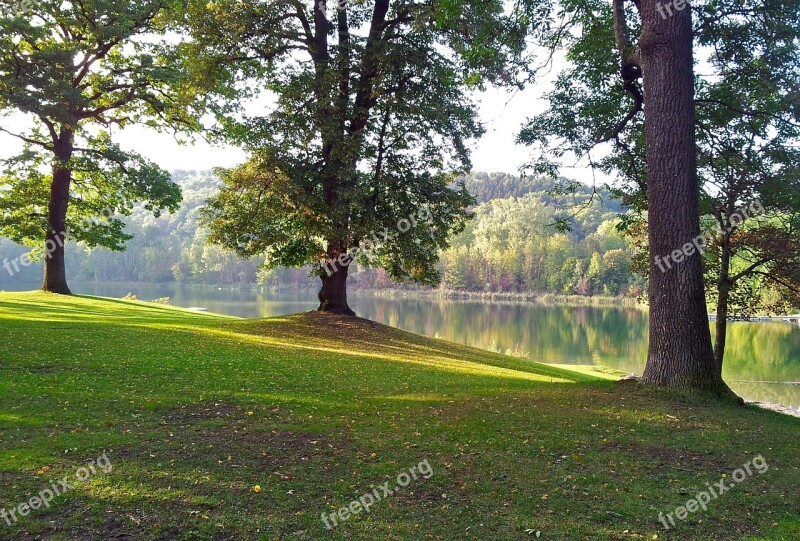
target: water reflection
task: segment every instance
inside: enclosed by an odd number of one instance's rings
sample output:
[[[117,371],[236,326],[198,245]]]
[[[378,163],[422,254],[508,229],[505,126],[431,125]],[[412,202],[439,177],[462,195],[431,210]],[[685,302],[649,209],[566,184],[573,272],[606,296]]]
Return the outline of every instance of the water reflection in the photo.
[[[358,298],[357,311],[364,317],[423,334],[478,347],[525,355],[529,359],[547,363],[603,365],[630,373],[642,374],[647,354],[647,313],[642,310],[608,307],[576,307],[441,300]],[[800,381],[800,326],[783,323],[757,323],[735,322],[729,325],[728,347],[723,374],[730,386],[745,399],[772,402],[796,408],[800,406],[800,385],[792,384]]]

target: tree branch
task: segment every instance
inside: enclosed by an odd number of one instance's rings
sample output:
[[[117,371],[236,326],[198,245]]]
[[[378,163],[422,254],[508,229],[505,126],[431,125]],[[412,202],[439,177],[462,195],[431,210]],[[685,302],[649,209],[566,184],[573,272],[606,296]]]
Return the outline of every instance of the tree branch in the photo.
[[[38,140],[32,139],[10,131],[4,128],[0,127],[0,131],[4,132],[11,136],[21,140],[29,144],[36,145],[46,149],[47,150],[52,151],[54,150],[54,146]]]
[[[624,90],[632,96],[633,103],[627,114],[614,127],[608,134],[597,136],[595,143],[604,143],[616,138],[643,109],[644,97],[639,84],[639,80],[642,75],[640,59],[638,48],[632,44],[625,11],[624,0],[613,0],[613,16],[616,47],[620,56],[621,68],[621,76]]]

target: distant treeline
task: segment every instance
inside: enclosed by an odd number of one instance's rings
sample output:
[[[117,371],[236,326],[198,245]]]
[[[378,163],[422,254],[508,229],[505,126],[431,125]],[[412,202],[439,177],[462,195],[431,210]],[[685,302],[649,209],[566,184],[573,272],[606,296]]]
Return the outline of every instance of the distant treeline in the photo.
[[[538,178],[523,178],[501,173],[474,173],[464,179],[467,187],[477,200],[474,219],[441,256],[442,288],[483,292],[532,292],[587,295],[636,295],[642,291],[642,279],[630,271],[631,259],[628,245],[615,229],[617,216],[624,209],[606,193],[593,194],[587,186],[574,195],[558,196],[553,194],[554,180]],[[137,210],[127,218],[127,233],[134,235],[125,252],[115,252],[78,245],[68,251],[68,276],[71,281],[179,282],[222,285],[239,284],[259,284],[270,287],[317,287],[319,280],[306,269],[261,269],[261,258],[241,259],[217,246],[206,244],[207,231],[200,225],[199,212],[207,198],[218,191],[219,181],[209,172],[177,171],[172,175],[183,191],[183,205],[178,212],[155,218],[145,210]],[[350,276],[353,287],[368,289],[400,288],[405,286],[392,283],[382,270],[366,269],[353,265]],[[0,268],[0,286],[13,280],[28,282],[39,280],[40,265],[33,265],[12,278]],[[0,244],[0,260],[16,258],[27,250],[4,239]],[[554,225],[557,218],[567,216],[572,229],[562,234]]]

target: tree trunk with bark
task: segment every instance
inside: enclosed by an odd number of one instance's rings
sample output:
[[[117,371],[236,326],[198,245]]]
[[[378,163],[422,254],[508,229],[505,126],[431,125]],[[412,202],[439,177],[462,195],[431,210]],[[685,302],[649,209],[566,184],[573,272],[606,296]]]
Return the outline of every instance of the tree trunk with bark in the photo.
[[[351,261],[347,255],[340,261],[339,256],[348,252],[341,246],[329,245],[327,262],[323,265],[320,275],[322,286],[318,295],[320,302],[319,311],[327,312],[341,315],[356,316],[355,312],[349,307],[347,299],[347,280],[349,265]]]
[[[722,368],[724,359],[724,355],[726,346],[727,332],[729,292],[728,286],[720,284],[719,293],[717,304],[717,316],[715,338],[714,352],[717,369],[721,377]]]
[[[66,221],[72,173],[68,163],[72,156],[73,150],[73,132],[65,129],[61,133],[59,139],[55,144],[56,162],[53,166],[53,176],[48,211],[48,221],[49,229],[45,239],[43,291],[66,295],[72,295],[67,283],[66,276],[65,255]]]
[[[683,390],[722,393],[727,388],[722,381],[714,358],[706,306],[700,254],[679,255],[699,234],[699,192],[696,168],[694,90],[691,10],[689,6],[664,17],[658,8],[660,0],[641,0],[642,30],[640,48],[645,100],[645,128],[647,163],[650,264],[649,299],[649,347],[647,363],[642,380],[646,384],[670,387]],[[662,258],[676,253],[669,267],[663,273],[657,262],[657,256]]]

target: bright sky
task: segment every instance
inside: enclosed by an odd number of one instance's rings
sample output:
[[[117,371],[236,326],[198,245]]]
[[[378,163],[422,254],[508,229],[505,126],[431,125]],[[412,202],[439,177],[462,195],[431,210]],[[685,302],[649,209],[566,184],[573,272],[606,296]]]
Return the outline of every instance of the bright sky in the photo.
[[[547,103],[540,98],[549,85],[540,84],[515,92],[493,88],[489,89],[475,97],[480,105],[480,117],[487,130],[486,135],[471,146],[474,171],[518,174],[520,169],[532,157],[532,149],[516,144],[515,137],[524,121],[529,117],[544,110]],[[177,169],[194,170],[206,170],[215,167],[228,167],[243,162],[246,157],[245,152],[233,147],[213,146],[201,140],[189,145],[181,145],[169,134],[156,132],[147,128],[136,126],[127,128],[115,134],[114,138],[123,148],[133,150],[154,161],[169,172]],[[20,142],[5,133],[0,133],[0,157],[9,157],[21,148]],[[564,176],[591,183],[591,173],[585,168],[569,168],[562,171]],[[24,119],[17,117],[0,119],[0,125],[10,129],[24,131]]]
[[[537,99],[536,88],[514,94],[498,89],[489,89],[480,98],[480,116],[488,131],[483,138],[473,144],[473,164],[476,171],[516,173],[523,164],[530,159],[530,149],[514,144],[515,137],[525,119],[544,108],[544,102]],[[146,128],[135,127],[124,130],[116,139],[124,147],[134,149],[158,163],[167,170],[182,169],[207,169],[217,166],[230,166],[241,162],[246,155],[238,149],[215,147],[200,141],[192,146],[178,146],[170,135],[154,133]]]

